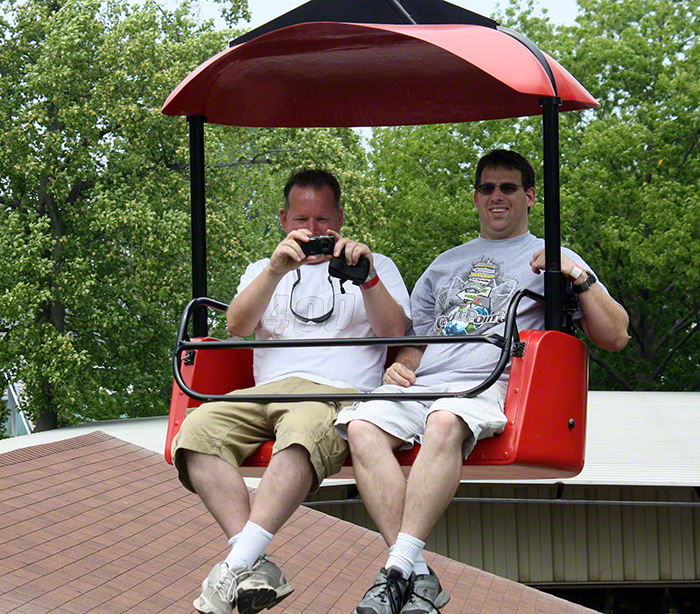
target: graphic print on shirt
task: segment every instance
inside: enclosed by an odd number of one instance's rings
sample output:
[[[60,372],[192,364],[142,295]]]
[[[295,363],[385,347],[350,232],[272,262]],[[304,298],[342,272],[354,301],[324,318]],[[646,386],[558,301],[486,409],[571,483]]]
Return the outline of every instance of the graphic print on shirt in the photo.
[[[337,293],[335,297],[335,303],[332,315],[324,322],[317,323],[298,320],[293,314],[290,308],[290,298],[288,294],[274,294],[262,321],[263,328],[270,330],[274,338],[284,338],[291,324],[293,335],[322,330],[329,332],[346,330],[351,326],[355,311],[355,295],[348,293],[343,294]],[[327,312],[333,304],[333,297],[326,298],[311,296],[295,298],[295,303],[294,310],[299,314],[308,318],[318,317]]]
[[[504,321],[509,303],[517,288],[517,281],[502,274],[502,265],[485,256],[476,260],[465,281],[458,276],[453,279],[450,286],[442,291],[438,297],[437,315],[434,334],[443,336],[466,335],[484,331]]]

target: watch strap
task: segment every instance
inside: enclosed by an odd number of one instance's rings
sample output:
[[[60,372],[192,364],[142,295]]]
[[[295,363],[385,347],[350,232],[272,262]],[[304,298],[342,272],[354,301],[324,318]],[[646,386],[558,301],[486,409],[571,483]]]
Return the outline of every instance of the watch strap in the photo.
[[[595,276],[592,271],[586,271],[587,275],[587,279],[580,284],[572,286],[575,293],[579,294],[589,290],[592,285],[597,282],[597,278]]]

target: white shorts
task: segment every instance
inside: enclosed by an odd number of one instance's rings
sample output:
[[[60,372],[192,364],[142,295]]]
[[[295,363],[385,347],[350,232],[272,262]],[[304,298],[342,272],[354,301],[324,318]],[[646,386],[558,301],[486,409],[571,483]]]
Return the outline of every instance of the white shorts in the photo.
[[[463,443],[464,459],[472,451],[478,440],[491,437],[502,432],[507,422],[504,412],[505,399],[507,388],[505,384],[497,383],[475,398],[441,398],[434,401],[399,401],[377,400],[364,401],[342,409],[336,421],[335,428],[342,437],[347,439],[347,426],[350,421],[360,419],[371,423],[404,442],[398,449],[410,449],[416,443],[421,444],[427,419],[431,412],[443,410],[448,411],[462,418],[474,434]],[[458,392],[466,388],[464,383],[451,383],[430,387],[412,386],[408,388],[392,385],[383,385],[375,391],[384,393],[429,392]]]

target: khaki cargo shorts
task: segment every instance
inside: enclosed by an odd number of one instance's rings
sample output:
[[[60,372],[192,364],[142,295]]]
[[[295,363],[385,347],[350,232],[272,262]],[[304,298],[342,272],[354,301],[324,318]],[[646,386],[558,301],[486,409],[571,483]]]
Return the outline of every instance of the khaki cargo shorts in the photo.
[[[323,479],[339,471],[348,454],[347,442],[333,429],[340,408],[351,403],[335,402],[331,403],[317,402],[274,403],[264,404],[244,402],[210,402],[188,410],[188,414],[172,444],[172,456],[181,481],[185,487],[194,492],[187,470],[183,449],[217,456],[237,469],[264,441],[275,439],[273,454],[295,444],[302,445],[309,453],[311,462],[316,474],[311,491],[317,490]],[[342,389],[320,384],[297,377],[292,377],[259,386],[235,391],[230,394],[301,394],[356,393],[357,389]]]

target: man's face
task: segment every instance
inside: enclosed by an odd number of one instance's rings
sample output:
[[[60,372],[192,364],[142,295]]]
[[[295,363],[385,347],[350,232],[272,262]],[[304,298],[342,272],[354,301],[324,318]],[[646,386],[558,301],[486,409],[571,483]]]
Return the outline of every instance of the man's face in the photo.
[[[310,187],[302,187],[295,185],[291,190],[288,197],[289,207],[287,211],[281,210],[280,214],[282,226],[286,233],[300,229],[306,229],[310,231],[312,236],[328,234],[328,230],[339,232],[343,222],[343,211],[336,209],[334,204],[335,200],[333,191],[328,185],[324,185],[320,190]]]
[[[477,189],[474,193],[474,201],[479,213],[481,233],[482,238],[494,240],[506,239],[524,234],[528,231],[528,213],[535,200],[535,188],[530,188],[526,192],[522,186],[521,171],[500,168],[484,168],[480,180],[481,184],[493,184],[497,186],[504,184],[514,184],[520,186],[513,194],[504,194],[500,187],[496,187],[490,195],[481,194]]]

